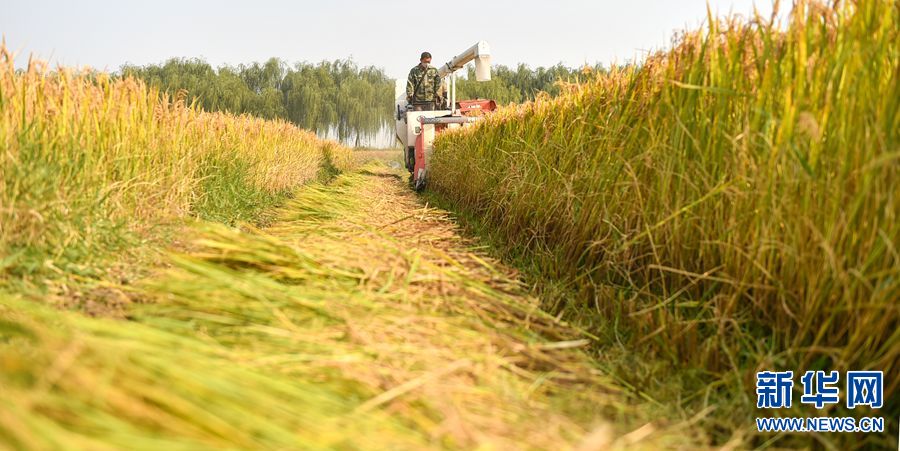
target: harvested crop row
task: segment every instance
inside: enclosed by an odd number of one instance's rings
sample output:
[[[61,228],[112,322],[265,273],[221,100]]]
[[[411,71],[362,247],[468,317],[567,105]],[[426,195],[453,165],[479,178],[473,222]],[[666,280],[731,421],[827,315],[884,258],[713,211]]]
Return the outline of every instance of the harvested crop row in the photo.
[[[74,448],[187,449],[567,449],[584,444],[584,449],[688,447],[702,438],[676,418],[648,422],[653,417],[596,370],[578,348],[586,344],[580,333],[542,312],[508,268],[467,248],[444,211],[421,206],[396,173],[371,165],[361,174],[342,174],[329,185],[306,186],[280,210],[276,221],[263,231],[249,226],[243,231],[206,221],[190,229],[191,252],[173,256],[170,270],[134,285],[108,287],[139,303],[128,305],[128,320],[94,318],[0,295],[0,447],[39,449]]]
[[[546,306],[635,351],[669,363],[650,368],[640,385],[650,390],[691,375],[692,400],[725,404],[715,416],[729,429],[747,426],[754,407],[754,371],[766,369],[805,370],[879,370],[895,375],[900,361],[900,243],[900,163],[900,51],[900,9],[895,1],[842,2],[837,10],[815,2],[799,2],[784,29],[761,17],[750,23],[711,20],[709,29],[683,34],[671,51],[655,54],[638,67],[619,68],[586,84],[570,86],[564,95],[504,109],[476,126],[437,138],[430,185],[459,210],[475,216],[543,279],[566,284],[569,297],[549,299]],[[885,378],[885,399],[896,398],[900,377]],[[896,420],[899,406],[895,402],[885,416]],[[672,374],[672,364],[685,371]]]

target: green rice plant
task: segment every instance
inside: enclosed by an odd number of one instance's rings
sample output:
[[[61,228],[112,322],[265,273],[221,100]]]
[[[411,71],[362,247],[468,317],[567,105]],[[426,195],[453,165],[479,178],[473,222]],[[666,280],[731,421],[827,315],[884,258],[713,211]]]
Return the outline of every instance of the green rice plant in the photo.
[[[546,296],[546,308],[580,324],[632,354],[637,353],[647,372],[626,364],[619,374],[648,389],[662,393],[667,382],[683,378],[693,390],[676,392],[682,404],[695,407],[719,406],[713,420],[726,431],[752,427],[748,419],[755,414],[754,372],[764,370],[884,370],[886,411],[893,436],[842,437],[856,445],[895,440],[900,362],[900,245],[900,37],[900,7],[896,1],[862,0],[833,7],[817,2],[797,2],[784,27],[767,18],[717,20],[710,15],[707,29],[681,34],[673,48],[650,56],[638,66],[618,68],[587,83],[566,86],[559,98],[545,98],[501,110],[473,127],[441,135],[437,140],[429,185],[456,210],[475,218],[540,278],[563,289],[564,296]]]

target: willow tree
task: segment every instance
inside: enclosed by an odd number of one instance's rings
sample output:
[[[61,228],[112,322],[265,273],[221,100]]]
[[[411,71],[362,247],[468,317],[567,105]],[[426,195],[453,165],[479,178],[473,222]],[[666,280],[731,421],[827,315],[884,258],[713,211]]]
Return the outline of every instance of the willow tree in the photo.
[[[276,58],[271,58],[264,63],[243,64],[236,66],[225,65],[215,69],[201,59],[171,59],[160,65],[134,66],[122,66],[121,75],[138,77],[170,94],[184,90],[187,94],[187,101],[194,102],[208,111],[226,111],[239,114],[245,113],[266,118],[281,118],[321,134],[332,133],[344,141],[353,140],[358,145],[361,138],[374,136],[391,123],[394,80],[387,77],[382,69],[369,66],[361,68],[349,59],[322,62],[315,64],[304,62],[291,66]]]

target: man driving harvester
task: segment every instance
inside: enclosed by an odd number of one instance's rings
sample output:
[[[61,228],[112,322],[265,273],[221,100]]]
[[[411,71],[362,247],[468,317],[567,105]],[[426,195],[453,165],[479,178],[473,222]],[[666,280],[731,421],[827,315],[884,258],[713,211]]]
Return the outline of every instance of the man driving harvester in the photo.
[[[420,57],[420,63],[412,68],[409,73],[407,82],[406,95],[408,104],[412,106],[412,111],[428,111],[435,110],[436,103],[441,95],[441,79],[436,68],[430,65],[433,56],[428,52],[423,52]]]

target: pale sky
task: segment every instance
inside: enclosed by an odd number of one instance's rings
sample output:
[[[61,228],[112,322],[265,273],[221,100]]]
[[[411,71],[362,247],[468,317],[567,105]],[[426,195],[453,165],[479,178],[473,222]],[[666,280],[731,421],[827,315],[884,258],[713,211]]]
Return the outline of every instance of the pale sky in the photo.
[[[523,62],[535,67],[561,63],[568,65],[623,63],[640,58],[648,51],[667,47],[675,30],[698,27],[705,21],[707,0],[664,0],[544,1],[524,0],[384,1],[338,0],[315,2],[267,0],[245,1],[111,1],[3,0],[0,16],[0,31],[10,49],[18,53],[17,66],[24,66],[30,52],[50,63],[116,70],[125,62],[138,64],[159,63],[171,57],[202,57],[214,66],[263,61],[274,55],[291,63],[350,57],[359,64],[385,68],[389,76],[404,78],[423,50],[432,52],[435,64],[443,63],[481,39],[490,42],[494,63],[513,65]],[[768,16],[772,8],[770,0],[709,0],[710,8],[719,15],[734,13],[751,16],[755,3],[761,13]]]

